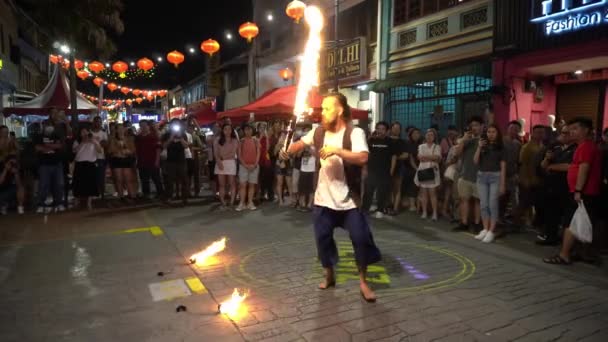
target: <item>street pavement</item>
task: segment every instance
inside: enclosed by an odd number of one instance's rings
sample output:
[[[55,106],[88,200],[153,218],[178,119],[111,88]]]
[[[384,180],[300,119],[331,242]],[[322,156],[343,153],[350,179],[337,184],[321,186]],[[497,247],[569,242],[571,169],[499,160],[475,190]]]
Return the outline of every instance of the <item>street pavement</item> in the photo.
[[[383,219],[371,219],[375,239],[383,254],[383,261],[369,269],[369,280],[380,298],[372,305],[360,298],[352,248],[344,231],[337,228],[336,237],[341,260],[337,270],[337,288],[320,291],[316,286],[322,279],[313,238],[311,215],[267,203],[254,212],[219,211],[217,205],[208,199],[177,208],[158,207],[154,205],[57,214],[0,217],[0,341],[398,341],[608,341],[608,272],[606,268],[579,263],[569,266],[544,265],[539,258],[555,252],[555,247],[534,247],[531,234],[510,235],[492,244],[477,242],[469,233],[452,233],[447,224],[421,220],[409,214]],[[227,246],[210,265],[200,266],[188,263],[189,256],[222,237],[227,237]],[[228,299],[235,288],[248,292],[242,310],[233,317],[218,313],[218,304]],[[186,311],[176,312],[181,305]]]

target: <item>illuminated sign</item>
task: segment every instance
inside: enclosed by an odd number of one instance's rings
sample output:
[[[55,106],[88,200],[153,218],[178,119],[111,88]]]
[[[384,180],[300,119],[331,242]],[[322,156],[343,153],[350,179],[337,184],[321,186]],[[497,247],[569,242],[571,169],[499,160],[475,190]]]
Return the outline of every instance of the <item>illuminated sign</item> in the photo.
[[[546,36],[575,31],[591,27],[608,24],[608,0],[533,0],[532,18],[530,22],[537,23],[542,23],[544,26],[544,31]]]
[[[0,59],[0,70],[2,70],[3,66],[3,61],[4,60]]]

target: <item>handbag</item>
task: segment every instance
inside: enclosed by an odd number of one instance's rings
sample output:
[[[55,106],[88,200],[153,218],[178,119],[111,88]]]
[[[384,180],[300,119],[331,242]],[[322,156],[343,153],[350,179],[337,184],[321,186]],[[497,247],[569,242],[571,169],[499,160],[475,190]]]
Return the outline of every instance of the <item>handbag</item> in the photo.
[[[435,167],[432,167],[423,169],[417,171],[418,181],[421,182],[434,181],[435,179],[435,175],[436,169]],[[432,154],[434,154],[434,152],[436,145],[433,148]]]

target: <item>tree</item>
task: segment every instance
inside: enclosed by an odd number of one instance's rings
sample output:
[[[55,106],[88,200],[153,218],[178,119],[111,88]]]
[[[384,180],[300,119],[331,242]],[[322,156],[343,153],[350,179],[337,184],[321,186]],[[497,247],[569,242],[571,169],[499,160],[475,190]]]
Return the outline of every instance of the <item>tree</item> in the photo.
[[[122,34],[124,30],[124,24],[120,16],[124,8],[122,0],[18,0],[19,5],[25,10],[43,27],[48,31],[51,36],[58,41],[67,43],[71,47],[70,60],[70,101],[72,105],[72,123],[76,124],[78,120],[77,116],[76,95],[76,71],[74,65],[74,54],[76,53],[80,56],[98,56],[102,58],[112,56],[116,51],[116,45],[110,37],[110,33]]]

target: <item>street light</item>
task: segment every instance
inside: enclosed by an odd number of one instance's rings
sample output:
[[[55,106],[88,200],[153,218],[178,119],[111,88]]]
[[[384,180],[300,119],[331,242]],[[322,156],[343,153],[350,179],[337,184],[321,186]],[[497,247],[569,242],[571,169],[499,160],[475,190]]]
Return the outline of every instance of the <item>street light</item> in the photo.
[[[106,63],[105,66],[107,68],[111,67],[110,66],[110,63]]]
[[[131,61],[130,64],[130,66],[135,66],[135,62]]]
[[[195,49],[191,47],[189,50],[189,52],[193,54],[194,52],[195,54]]]
[[[70,48],[66,45],[65,44],[60,46],[60,49],[63,53],[68,54],[70,53]]]
[[[227,33],[226,35],[226,39],[228,40],[232,40],[233,37],[231,33]]]
[[[273,21],[273,19],[274,19],[272,14],[271,13],[267,15],[267,20],[269,21]]]
[[[157,61],[160,62],[162,62],[162,57],[157,57]]]

